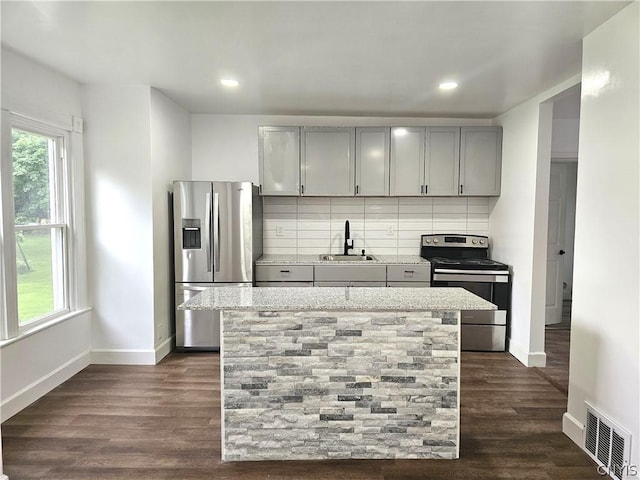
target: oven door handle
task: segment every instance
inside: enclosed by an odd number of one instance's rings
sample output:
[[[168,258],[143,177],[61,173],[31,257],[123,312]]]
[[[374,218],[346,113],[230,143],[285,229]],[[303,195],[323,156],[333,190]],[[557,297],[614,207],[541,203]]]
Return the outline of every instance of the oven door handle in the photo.
[[[499,283],[509,283],[509,275],[499,275],[475,274],[433,273],[433,281],[445,281],[468,282],[476,282]]]

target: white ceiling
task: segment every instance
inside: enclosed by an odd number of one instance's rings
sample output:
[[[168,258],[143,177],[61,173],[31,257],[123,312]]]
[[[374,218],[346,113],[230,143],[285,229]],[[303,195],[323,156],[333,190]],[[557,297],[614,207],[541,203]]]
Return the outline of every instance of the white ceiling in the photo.
[[[64,73],[81,83],[145,84],[157,87],[193,113],[228,113],[391,116],[436,116],[493,117],[581,71],[581,38],[630,2],[599,1],[495,2],[476,1],[466,2],[212,2],[111,2],[3,1],[1,5],[3,45]],[[218,84],[220,76],[235,76],[242,84],[232,92]],[[442,93],[437,86],[444,79],[456,79],[460,85],[454,92]]]

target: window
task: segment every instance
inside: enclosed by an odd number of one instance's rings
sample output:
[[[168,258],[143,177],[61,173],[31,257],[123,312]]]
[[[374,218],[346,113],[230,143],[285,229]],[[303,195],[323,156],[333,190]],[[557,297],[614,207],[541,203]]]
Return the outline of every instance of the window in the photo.
[[[68,263],[69,211],[69,188],[66,147],[68,136],[65,131],[13,117],[11,124],[11,152],[10,167],[13,201],[5,204],[13,203],[13,228],[15,236],[15,258],[6,258],[5,262],[15,262],[15,269],[8,268],[5,283],[15,283],[5,290],[7,294],[7,303],[14,304],[7,311],[11,313],[6,320],[9,325],[8,331],[17,332],[22,329],[69,311],[69,267]],[[14,256],[9,249],[4,249],[8,256]],[[5,225],[12,223],[5,217]],[[3,217],[11,213],[4,210]]]

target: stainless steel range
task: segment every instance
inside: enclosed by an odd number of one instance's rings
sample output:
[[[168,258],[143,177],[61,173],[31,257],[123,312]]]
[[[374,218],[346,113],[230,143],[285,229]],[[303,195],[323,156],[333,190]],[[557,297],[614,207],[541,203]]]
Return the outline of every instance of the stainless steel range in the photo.
[[[510,317],[511,289],[511,274],[509,266],[488,258],[489,240],[487,236],[448,234],[421,235],[421,256],[431,262],[431,287],[461,287],[497,305],[498,311],[463,311],[461,321],[461,350],[482,351],[504,351],[506,347],[506,340]]]

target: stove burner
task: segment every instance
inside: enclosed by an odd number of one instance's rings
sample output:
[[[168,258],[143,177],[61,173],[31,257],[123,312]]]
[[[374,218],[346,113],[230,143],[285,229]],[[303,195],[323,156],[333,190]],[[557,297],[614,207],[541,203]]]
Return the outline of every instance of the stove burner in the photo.
[[[492,266],[501,265],[501,264],[492,260],[488,259],[479,259],[473,258],[471,259],[466,259],[464,263],[472,264],[473,265]]]
[[[434,257],[429,259],[432,263],[444,264],[451,265],[458,265],[461,263],[460,260],[452,259],[441,257]]]

